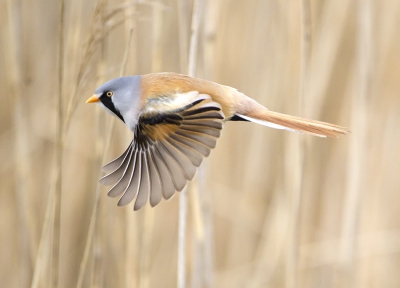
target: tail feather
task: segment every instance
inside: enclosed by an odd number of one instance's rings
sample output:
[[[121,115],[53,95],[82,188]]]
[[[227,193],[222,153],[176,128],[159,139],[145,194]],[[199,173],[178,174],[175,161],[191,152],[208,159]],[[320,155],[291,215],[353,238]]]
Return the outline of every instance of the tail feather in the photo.
[[[346,135],[349,131],[348,129],[337,125],[315,120],[298,117],[280,113],[271,111],[265,109],[265,110],[254,112],[250,112],[245,115],[237,114],[241,117],[249,121],[270,127],[277,129],[283,129],[295,132],[306,133],[321,137],[331,137],[335,138],[341,135]]]

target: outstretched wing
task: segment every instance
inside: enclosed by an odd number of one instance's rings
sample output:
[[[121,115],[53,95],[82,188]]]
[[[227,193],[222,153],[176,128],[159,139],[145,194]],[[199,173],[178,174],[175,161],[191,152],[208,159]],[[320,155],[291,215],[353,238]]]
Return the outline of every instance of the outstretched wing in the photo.
[[[162,198],[169,199],[174,195],[176,191],[181,191],[194,176],[204,157],[209,155],[211,149],[215,147],[217,139],[223,126],[224,115],[219,104],[211,100],[210,96],[193,91],[188,93],[176,95],[167,99],[158,98],[149,100],[140,116],[138,124],[135,128],[133,141],[122,155],[103,167],[104,172],[112,172],[100,179],[100,183],[106,185],[114,185],[108,192],[108,196],[115,197],[122,195],[118,203],[119,206],[127,205],[136,197],[134,210],[141,209],[149,198],[151,206],[157,205]]]

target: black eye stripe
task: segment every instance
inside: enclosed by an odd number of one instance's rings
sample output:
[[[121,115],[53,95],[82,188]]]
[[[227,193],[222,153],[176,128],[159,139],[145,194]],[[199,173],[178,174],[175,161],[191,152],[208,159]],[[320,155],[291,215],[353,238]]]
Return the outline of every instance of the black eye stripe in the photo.
[[[125,122],[122,116],[118,110],[115,107],[112,101],[112,98],[108,96],[107,97],[107,92],[104,92],[99,98],[102,103],[111,111],[119,118],[124,122]]]

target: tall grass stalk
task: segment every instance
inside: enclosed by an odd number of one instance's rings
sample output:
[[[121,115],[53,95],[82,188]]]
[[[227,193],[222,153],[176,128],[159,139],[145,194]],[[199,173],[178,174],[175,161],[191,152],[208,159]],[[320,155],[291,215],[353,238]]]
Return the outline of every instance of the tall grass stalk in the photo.
[[[180,192],[179,205],[179,210],[178,255],[178,287],[182,288],[186,287],[186,259],[187,225],[187,208],[188,204],[187,197],[187,187]],[[188,62],[188,75],[194,77],[196,72],[196,63],[197,57],[198,43],[200,28],[201,18],[203,9],[204,1],[202,0],[194,0],[193,7],[191,26],[191,34],[189,47]],[[184,39],[181,38],[182,42]]]
[[[193,201],[191,201],[194,207],[193,211],[199,211],[194,216],[196,217],[194,223],[195,227],[194,231],[195,237],[193,263],[194,261],[192,272],[193,278],[192,283],[193,288],[200,287],[215,287],[214,278],[215,280],[214,237],[213,233],[214,227],[214,221],[210,196],[206,191],[206,186],[207,180],[205,167],[200,167],[198,172],[197,181],[192,184],[197,184],[198,190],[191,194]],[[206,1],[203,8],[201,41],[202,53],[202,74],[208,79],[213,79],[213,71],[214,55],[216,43],[215,38],[217,32],[219,17],[221,3],[213,2],[212,5]]]
[[[322,111],[328,87],[334,71],[335,60],[337,59],[340,47],[340,40],[345,32],[347,18],[350,12],[351,1],[343,1],[341,5],[337,5],[337,1],[328,0],[321,3],[322,8],[320,22],[314,38],[312,50],[313,52],[313,56],[310,60],[310,77],[312,81],[312,86],[309,90],[310,95],[309,96],[313,104],[306,107],[308,116],[313,117]]]
[[[46,269],[49,269],[49,261],[48,257],[49,247],[51,246],[51,242],[53,230],[52,224],[54,223],[54,201],[56,185],[55,183],[56,179],[56,173],[53,173],[52,178],[50,185],[51,189],[48,194],[44,219],[42,226],[40,240],[36,258],[34,266],[34,270],[31,284],[30,288],[36,288],[50,285],[50,283],[46,283],[47,276]]]
[[[92,213],[87,237],[84,252],[80,266],[79,277],[78,276],[77,288],[83,287],[83,282],[86,272],[88,259],[92,248],[93,238],[97,221],[99,201],[101,196],[102,187],[98,182],[97,184]],[[104,159],[108,159],[110,148],[112,142],[113,134],[115,123],[115,117],[110,118],[110,123],[106,133],[106,137],[105,141],[104,150],[101,157],[103,159],[99,162],[104,164]],[[120,72],[120,76],[125,75],[126,68],[128,61],[129,53],[131,46],[133,32],[133,28],[130,28],[129,33],[126,44],[125,51],[123,58]]]
[[[62,179],[63,171],[62,167],[63,149],[64,148],[63,137],[64,114],[63,107],[63,88],[64,66],[64,12],[64,0],[60,0],[59,5],[59,12],[58,51],[57,55],[58,77],[57,117],[56,140],[56,149],[55,164],[56,174],[54,202],[54,213],[53,236],[52,267],[52,287],[59,287],[59,275],[60,253],[61,225],[61,215]]]
[[[29,227],[28,202],[30,189],[29,184],[29,172],[30,160],[28,155],[26,143],[29,142],[28,135],[29,135],[25,116],[26,112],[24,101],[21,96],[23,87],[20,83],[23,78],[22,71],[22,64],[19,55],[22,49],[23,24],[19,16],[22,16],[22,4],[12,0],[8,0],[5,4],[2,17],[6,19],[1,31],[5,41],[5,58],[7,70],[7,78],[9,94],[13,104],[13,122],[15,129],[15,136],[14,140],[16,148],[15,153],[16,170],[14,176],[16,191],[15,211],[19,223],[18,228],[19,235],[18,240],[20,252],[18,256],[20,268],[19,271],[19,284],[22,288],[27,286],[32,276],[33,251],[32,238]]]
[[[198,57],[197,53],[200,28],[202,18],[202,14],[204,7],[204,0],[194,0],[193,7],[191,26],[191,33],[189,49],[188,62],[188,75],[194,77],[196,73],[197,64],[196,62]]]
[[[178,239],[178,247],[177,270],[177,287],[182,288],[186,287],[186,249],[187,209],[187,186],[181,191],[179,200]],[[180,66],[183,73],[188,67],[188,53],[187,46],[188,48],[187,29],[187,13],[188,0],[177,0],[178,6],[179,36],[179,52]]]
[[[343,214],[342,231],[342,242],[341,253],[343,264],[343,276],[347,287],[354,287],[356,279],[354,274],[357,254],[357,236],[359,233],[359,219],[362,202],[362,194],[364,190],[365,176],[365,156],[367,152],[367,141],[368,104],[367,99],[370,98],[371,61],[372,37],[372,2],[368,0],[364,1],[360,0],[357,3],[358,12],[357,15],[357,69],[356,88],[352,97],[351,127],[353,132],[349,143],[348,174]]]
[[[179,205],[179,216],[178,239],[178,264],[177,269],[178,273],[177,282],[178,283],[177,288],[186,288],[186,253],[187,231],[187,186],[180,192]]]
[[[138,238],[137,234],[138,228],[138,216],[129,209],[128,208],[125,215],[127,228],[126,233],[126,242],[125,275],[125,287],[137,287],[138,285],[139,272],[137,263],[138,255]],[[125,11],[125,16],[129,17],[125,23],[125,32],[128,36],[128,42],[124,54],[123,65],[124,69],[121,69],[121,77],[126,75],[128,60],[129,58],[133,64],[133,71],[137,74],[137,62],[138,62],[136,50],[137,46],[137,12],[136,14],[137,6],[136,4],[128,7]]]
[[[290,239],[288,255],[286,260],[287,267],[288,279],[286,287],[298,287],[299,279],[299,257],[300,235],[302,196],[303,192],[303,185],[304,157],[306,140],[303,135],[298,135],[288,140],[286,170],[288,173],[285,178],[288,184],[288,191],[292,191],[290,215],[291,215],[289,238]],[[301,50],[301,58],[300,83],[296,114],[300,115],[304,115],[304,105],[307,94],[307,84],[309,80],[309,64],[311,43],[311,29],[309,0],[301,0],[300,7],[301,11],[300,14],[301,28],[300,32]]]
[[[183,73],[187,70],[188,66],[188,42],[189,44],[188,37],[188,0],[177,0],[178,11],[179,35],[179,53],[180,65],[180,69]]]

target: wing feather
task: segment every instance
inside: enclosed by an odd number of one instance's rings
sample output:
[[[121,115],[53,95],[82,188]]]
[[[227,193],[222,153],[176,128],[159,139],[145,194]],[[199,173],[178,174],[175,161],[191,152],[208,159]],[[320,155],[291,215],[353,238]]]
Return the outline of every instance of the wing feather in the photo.
[[[187,156],[186,156],[167,141],[161,139],[160,143],[167,152],[177,163],[180,167],[182,171],[185,178],[185,179],[189,180],[193,179],[194,176],[196,172],[196,168],[191,162]]]
[[[167,200],[169,199],[174,195],[175,191],[174,184],[169,171],[158,150],[154,146],[153,155],[154,159],[157,166],[161,181],[163,190],[162,189],[163,197]]]
[[[194,149],[182,143],[177,141],[170,137],[171,138],[165,140],[167,141],[177,149],[183,153],[191,162],[195,167],[199,167],[202,162],[204,156]]]
[[[159,175],[156,164],[154,162],[153,157],[149,149],[146,151],[147,157],[147,161],[149,169],[150,185],[150,191],[151,189],[150,198],[150,203],[153,208],[155,206],[162,201],[162,191],[160,175]]]
[[[141,153],[140,151],[135,151],[135,159],[136,159],[134,168],[133,169],[132,177],[131,181],[121,197],[118,202],[118,206],[124,206],[128,204],[133,200],[137,193],[139,188],[141,177]]]
[[[115,159],[106,165],[102,167],[102,171],[106,172],[110,172],[114,171],[119,167],[120,167],[123,162],[124,161],[125,161],[127,154],[129,154],[131,147],[131,145],[129,145],[125,152]]]
[[[214,147],[223,127],[224,115],[219,104],[213,101],[209,95],[192,92],[148,99],[140,115],[139,120],[134,132],[134,140],[124,153],[103,167],[104,171],[111,172],[100,179],[100,183],[106,185],[116,184],[110,189],[108,196],[115,197],[121,195],[117,205],[122,206],[132,202],[135,197],[134,210],[140,209],[149,200],[151,206],[157,205],[163,198],[169,200],[177,191],[181,191],[194,176],[204,157],[208,156]]]
[[[208,127],[213,128],[220,130],[223,128],[223,123],[220,122],[222,121],[213,121],[212,119],[210,120],[198,120],[194,119],[192,120],[184,119],[182,122],[183,125],[191,125]]]
[[[216,140],[215,138],[207,137],[209,136],[201,133],[194,132],[189,130],[180,130],[176,132],[176,134],[184,137],[189,138],[210,148],[215,148],[216,144]]]
[[[170,137],[178,142],[182,143],[184,145],[188,146],[193,149],[197,151],[203,155],[204,157],[208,157],[210,153],[210,149],[208,147],[201,143],[183,135],[178,134],[174,134],[170,136]]]
[[[203,134],[208,135],[215,138],[219,138],[220,136],[221,131],[217,129],[212,128],[203,126],[189,125],[182,124],[180,128],[182,130],[199,133]]]
[[[174,185],[175,189],[175,190],[180,191],[186,186],[186,180],[181,169],[176,161],[160,143],[157,143],[156,148],[157,149],[159,153],[157,154],[159,155],[166,166]]]
[[[129,186],[131,182],[133,176],[136,159],[135,153],[131,153],[134,154],[130,157],[128,166],[124,174],[118,182],[109,190],[108,195],[108,196],[112,197],[116,197],[124,193]]]
[[[104,176],[99,180],[100,184],[107,186],[115,184],[115,183],[121,179],[125,171],[126,167],[129,163],[133,149],[131,144],[126,151],[128,151],[128,153],[123,157],[122,161],[116,169],[112,172]],[[108,165],[109,164],[105,165],[108,166]]]
[[[141,174],[140,187],[138,191],[138,195],[135,202],[134,207],[134,211],[138,210],[145,205],[149,197],[151,187],[150,180],[149,169],[146,154],[147,153],[143,152],[141,154],[141,161],[142,165],[141,170]]]

